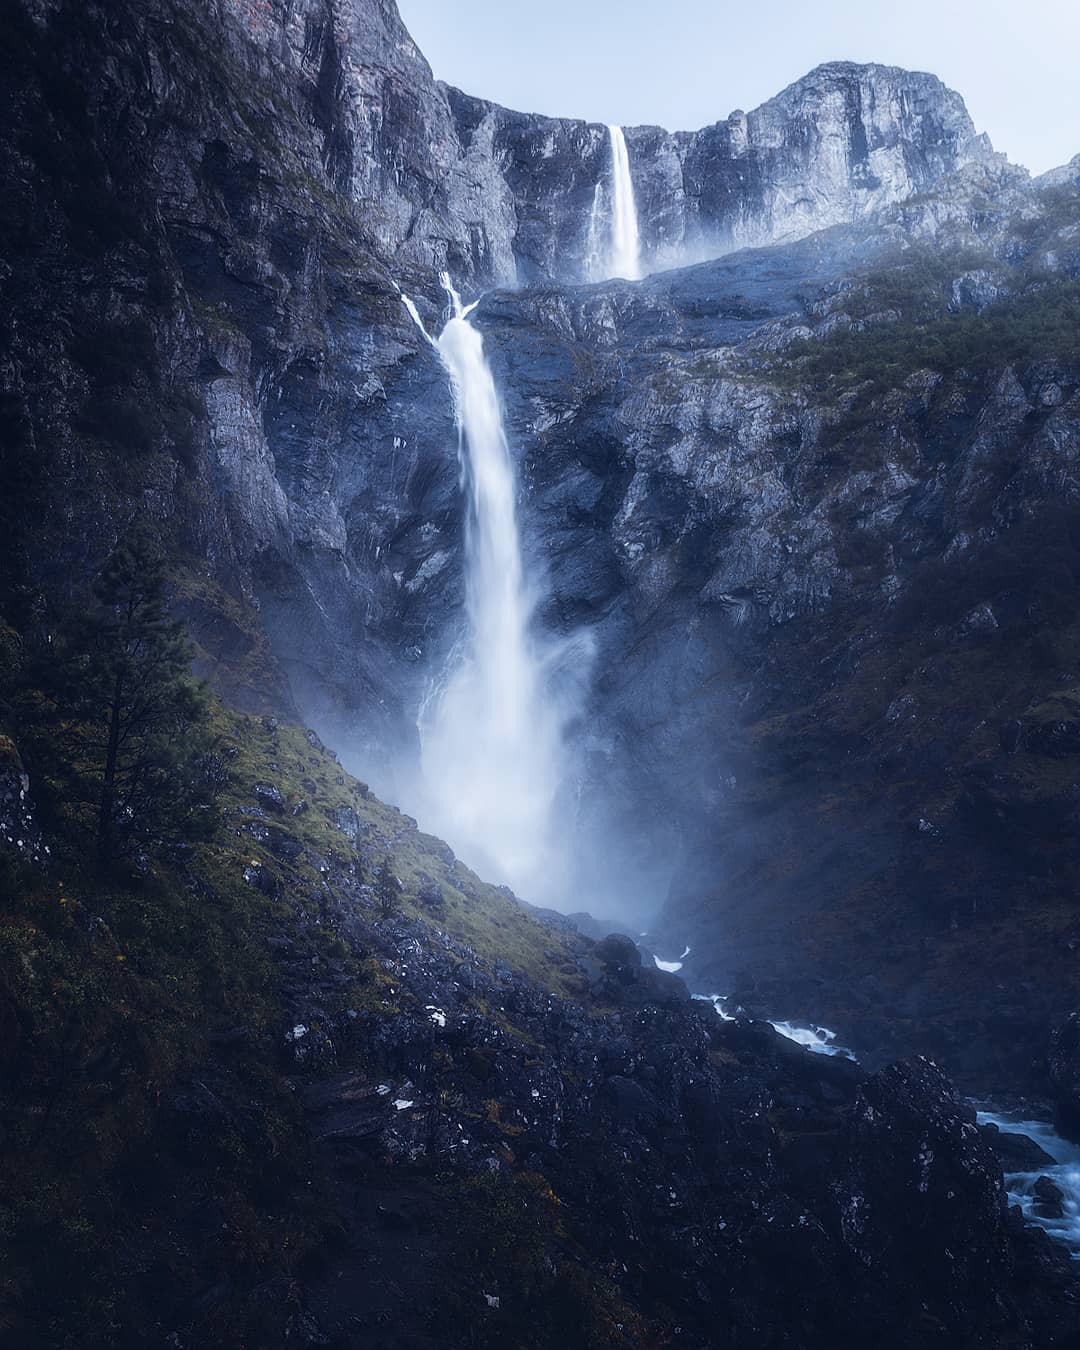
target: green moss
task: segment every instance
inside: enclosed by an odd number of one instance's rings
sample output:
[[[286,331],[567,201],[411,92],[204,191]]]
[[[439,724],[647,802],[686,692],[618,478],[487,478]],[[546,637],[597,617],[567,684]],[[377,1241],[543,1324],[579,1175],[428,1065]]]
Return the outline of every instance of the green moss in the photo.
[[[226,770],[217,829],[157,854],[132,871],[105,875],[79,853],[57,815],[51,869],[45,875],[6,855],[0,861],[0,1069],[6,1076],[0,1123],[6,1153],[0,1171],[0,1267],[15,1274],[0,1290],[0,1323],[15,1330],[45,1327],[56,1350],[100,1350],[117,1343],[117,1329],[146,1324],[140,1282],[119,1266],[117,1253],[147,1250],[148,1268],[167,1267],[182,1288],[198,1251],[199,1214],[212,1212],[232,1269],[258,1279],[291,1278],[322,1245],[334,1198],[319,1193],[319,1169],[296,1095],[278,1067],[282,1030],[292,1012],[275,943],[286,933],[315,972],[330,967],[335,978],[318,985],[319,1003],[334,1026],[345,1024],[349,1009],[388,1019],[411,999],[374,956],[355,952],[335,928],[356,904],[366,924],[391,923],[357,885],[386,855],[404,885],[399,910],[474,948],[470,961],[507,963],[554,991],[583,994],[572,942],[455,861],[448,848],[343,770],[332,754],[300,726],[233,710],[214,699],[208,712],[214,753]],[[202,658],[211,660],[209,630],[216,625],[235,641],[227,653],[233,685],[266,681],[274,674],[253,616],[241,600],[222,591],[193,564],[183,564],[171,578],[177,608],[201,620]],[[258,1317],[241,1294],[229,1301],[222,1343],[259,1343]],[[0,759],[18,762],[19,725],[6,716]],[[283,811],[260,811],[255,784],[270,783],[282,795]],[[436,915],[426,909],[419,893],[435,883],[445,899]],[[488,1010],[510,1038],[526,1039],[502,1009]],[[194,1095],[211,1107],[172,1109],[170,1102]],[[503,1132],[511,1149],[516,1127],[508,1121]]]
[[[169,580],[172,609],[183,621],[195,647],[195,669],[211,688],[231,704],[248,712],[268,713],[288,703],[287,685],[255,608],[250,603],[225,589],[209,572],[205,564],[186,557],[174,567]]]
[[[489,962],[502,961],[550,989],[576,998],[585,989],[567,944],[558,932],[537,920],[499,888],[487,884],[457,860],[442,841],[421,832],[413,819],[373,796],[365,785],[348,774],[323,746],[310,744],[303,728],[283,722],[272,732],[261,719],[226,714],[222,709],[217,729],[231,756],[228,796],[239,829],[253,822],[254,784],[269,783],[281,791],[289,814],[281,824],[305,845],[305,855],[290,868],[252,839],[246,849],[260,865],[310,886],[320,884],[316,856],[333,856],[359,862],[360,855],[338,823],[342,812],[354,813],[360,825],[359,845],[378,857],[389,854],[395,873],[404,884],[400,910],[450,934]],[[419,898],[421,889],[432,881],[440,887],[445,903],[435,916]],[[307,806],[300,815],[291,814],[303,801]]]
[[[963,370],[977,372],[1036,361],[1080,362],[1080,282],[1038,289],[997,303],[977,314],[962,312],[923,320],[907,318],[817,340],[808,339],[788,350],[789,363],[771,370],[772,376],[785,385],[827,385],[832,392],[859,389],[862,408],[885,390],[901,386],[914,372],[926,370],[949,376]]]
[[[545,1176],[522,1170],[512,1180],[498,1177],[448,1179],[443,1186],[445,1205],[459,1216],[459,1231],[463,1236],[458,1268],[445,1272],[441,1304],[444,1314],[473,1327],[477,1349],[561,1350],[572,1345],[598,1350],[662,1344],[668,1341],[623,1302],[616,1284],[592,1269],[591,1255],[575,1238],[558,1199]],[[479,1290],[498,1290],[498,1307],[476,1308]]]

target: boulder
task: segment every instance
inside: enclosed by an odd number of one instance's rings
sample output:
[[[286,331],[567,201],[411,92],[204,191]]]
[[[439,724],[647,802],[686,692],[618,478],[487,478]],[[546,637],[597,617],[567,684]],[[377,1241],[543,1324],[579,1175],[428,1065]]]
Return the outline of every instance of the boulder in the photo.
[[[594,950],[595,957],[608,967],[619,967],[623,966],[636,968],[641,966],[642,960],[641,953],[632,939],[621,933],[611,933],[597,944]]]
[[[1033,1194],[1035,1201],[1033,1208],[1034,1215],[1044,1219],[1056,1220],[1064,1217],[1063,1201],[1065,1197],[1063,1191],[1048,1176],[1040,1176],[1034,1185]]]
[[[981,1126],[983,1135],[997,1156],[1005,1173],[1028,1173],[1053,1164],[1055,1160],[1034,1140],[1027,1135],[1003,1131],[994,1124]]]
[[[279,814],[284,814],[286,807],[284,799],[279,789],[274,785],[263,782],[257,782],[253,788],[253,794],[258,805],[264,809]]]

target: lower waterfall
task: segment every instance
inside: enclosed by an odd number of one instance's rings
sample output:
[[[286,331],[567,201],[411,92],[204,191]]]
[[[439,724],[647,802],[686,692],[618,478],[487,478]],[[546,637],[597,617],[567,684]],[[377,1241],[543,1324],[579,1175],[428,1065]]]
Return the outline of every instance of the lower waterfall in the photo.
[[[453,310],[435,345],[451,382],[465,499],[466,625],[443,674],[434,684],[419,716],[426,825],[450,841],[470,865],[530,898],[554,898],[560,850],[555,839],[554,810],[564,778],[564,732],[567,710],[551,690],[552,667],[559,661],[559,649],[541,642],[531,629],[537,596],[526,575],[517,510],[517,484],[497,391],[480,334],[447,278],[443,279]]]

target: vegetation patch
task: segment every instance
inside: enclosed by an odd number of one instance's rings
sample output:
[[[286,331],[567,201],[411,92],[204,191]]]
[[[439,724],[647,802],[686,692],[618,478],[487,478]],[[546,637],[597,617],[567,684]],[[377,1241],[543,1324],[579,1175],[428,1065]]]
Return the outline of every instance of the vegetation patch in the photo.
[[[787,350],[784,364],[771,367],[771,377],[787,387],[827,388],[832,393],[858,390],[860,407],[867,407],[885,391],[901,387],[910,376],[922,369],[949,376],[960,371],[979,372],[1040,361],[1074,364],[1080,361],[1080,282],[1051,284],[998,302],[977,313],[963,311],[919,318],[918,288],[906,294],[901,318],[819,339],[803,339]]]

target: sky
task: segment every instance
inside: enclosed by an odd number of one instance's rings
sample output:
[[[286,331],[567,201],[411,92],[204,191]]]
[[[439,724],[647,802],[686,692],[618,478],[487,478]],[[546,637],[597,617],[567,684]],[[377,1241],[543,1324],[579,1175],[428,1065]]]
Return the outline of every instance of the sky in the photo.
[[[403,18],[438,77],[475,94],[519,110],[630,125],[647,123],[686,131],[718,121],[737,108],[750,110],[820,63],[832,60],[872,61],[931,71],[963,94],[978,130],[988,132],[996,148],[1038,174],[1080,154],[1080,0],[801,0],[493,0],[397,0]]]

